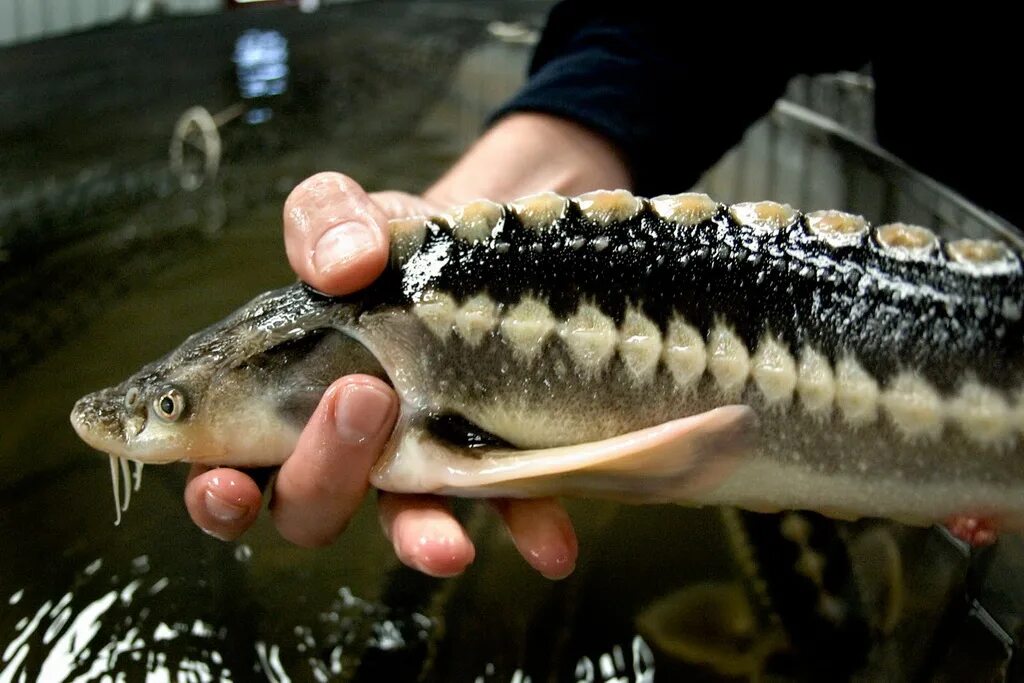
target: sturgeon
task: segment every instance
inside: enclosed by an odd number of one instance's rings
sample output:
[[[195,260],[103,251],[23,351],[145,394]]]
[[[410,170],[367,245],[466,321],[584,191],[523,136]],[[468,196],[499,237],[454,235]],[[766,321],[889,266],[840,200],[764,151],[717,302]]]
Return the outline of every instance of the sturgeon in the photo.
[[[192,462],[229,466],[265,466],[283,463],[327,386],[341,375],[362,371],[387,379],[401,396],[401,414],[388,448],[372,470],[372,485],[388,491],[478,496],[590,496],[626,501],[732,505],[753,510],[809,509],[844,518],[880,516],[920,525],[970,515],[1005,529],[1024,528],[1022,262],[1019,254],[1001,242],[982,239],[941,240],[927,228],[900,223],[873,227],[860,216],[829,210],[804,214],[770,200],[724,206],[697,192],[644,199],[618,189],[569,198],[546,192],[501,205],[481,199],[439,216],[392,221],[390,263],[373,285],[349,297],[329,297],[301,283],[263,294],[123,382],[80,399],[70,416],[76,432],[92,446],[110,454],[116,496],[120,462],[126,491],[131,481],[126,463]]]

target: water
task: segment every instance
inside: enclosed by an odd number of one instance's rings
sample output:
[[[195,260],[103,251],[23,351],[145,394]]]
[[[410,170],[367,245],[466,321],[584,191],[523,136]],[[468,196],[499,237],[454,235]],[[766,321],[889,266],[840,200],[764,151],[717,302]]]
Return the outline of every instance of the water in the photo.
[[[185,466],[150,467],[120,527],[115,527],[106,459],[77,440],[68,423],[68,411],[78,396],[120,379],[265,289],[291,281],[280,239],[280,206],[294,184],[317,169],[343,169],[370,187],[420,189],[445,168],[521,74],[529,48],[496,41],[490,22],[536,18],[543,6],[524,4],[357,4],[310,16],[280,10],[159,24],[88,36],[98,64],[122,64],[121,84],[85,98],[80,82],[104,82],[106,72],[77,65],[81,37],[37,46],[47,60],[25,48],[5,56],[22,70],[0,72],[27,101],[0,119],[6,153],[0,160],[0,273],[0,395],[6,398],[0,424],[0,683],[27,680],[204,681],[407,680],[484,682],[718,680],[770,671],[782,679],[804,672],[798,658],[773,650],[778,624],[748,570],[773,566],[736,538],[734,525],[715,511],[571,501],[582,557],[573,578],[551,584],[526,567],[488,505],[460,501],[455,506],[477,543],[477,562],[460,578],[439,582],[398,566],[369,499],[337,544],[316,551],[296,548],[279,539],[265,515],[240,543],[222,544],[193,527],[182,505]],[[963,554],[934,532],[837,526],[824,524],[860,563],[858,598],[867,614],[883,611],[895,623],[864,671],[892,674],[932,670],[925,642],[941,653],[946,641],[935,636],[966,572]],[[233,56],[237,39],[251,29],[277,29],[289,48],[285,91],[260,92],[254,117],[242,116]],[[197,104],[222,115],[220,168],[209,178],[200,162],[184,182],[167,168],[167,140],[180,113]],[[1001,659],[996,654],[967,654],[976,671]],[[55,93],[27,66],[39,61]],[[954,620],[945,630],[957,635],[963,621]],[[904,572],[894,588],[892,566]]]

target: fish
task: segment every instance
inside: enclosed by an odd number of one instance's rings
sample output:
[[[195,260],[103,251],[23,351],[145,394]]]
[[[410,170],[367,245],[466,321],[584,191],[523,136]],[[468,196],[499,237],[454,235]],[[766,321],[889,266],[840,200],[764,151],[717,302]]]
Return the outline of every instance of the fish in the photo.
[[[387,380],[401,397],[400,417],[385,451],[372,470],[370,483],[382,490],[475,497],[584,496],[629,502],[735,506],[752,511],[809,510],[840,518],[882,517],[920,526],[968,515],[1007,531],[1024,527],[1022,261],[1019,253],[1000,240],[942,239],[925,227],[900,222],[874,226],[861,216],[831,209],[805,213],[773,200],[724,205],[699,192],[641,198],[623,190],[602,190],[571,197],[545,192],[502,204],[480,199],[435,216],[392,220],[389,263],[370,287],[349,296],[330,297],[300,282],[264,293],[119,384],[84,397],[72,408],[71,423],[84,441],[109,455],[116,494],[119,470],[126,492],[132,483],[126,463],[188,462],[237,467],[276,466],[286,459],[326,387],[343,375],[361,371]]]

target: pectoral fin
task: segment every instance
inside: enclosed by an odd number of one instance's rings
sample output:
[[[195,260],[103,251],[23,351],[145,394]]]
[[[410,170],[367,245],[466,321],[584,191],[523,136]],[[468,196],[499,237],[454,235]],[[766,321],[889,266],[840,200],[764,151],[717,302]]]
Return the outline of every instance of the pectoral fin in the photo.
[[[753,444],[756,427],[755,413],[746,406],[732,405],[596,442],[534,450],[518,450],[507,448],[468,449],[442,440],[417,423],[400,430],[391,453],[380,460],[371,475],[373,485],[383,490],[485,497],[531,497],[551,495],[575,495],[638,502],[684,502],[722,482]]]

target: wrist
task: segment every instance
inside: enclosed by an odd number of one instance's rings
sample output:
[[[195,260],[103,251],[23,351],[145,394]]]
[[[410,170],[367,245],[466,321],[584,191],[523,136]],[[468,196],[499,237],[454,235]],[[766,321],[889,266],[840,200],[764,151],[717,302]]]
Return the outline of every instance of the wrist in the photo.
[[[512,114],[500,120],[477,141],[450,170],[422,195],[430,201],[446,206],[484,197],[503,202],[540,191],[554,191],[561,194],[572,195],[595,189],[631,188],[631,181],[625,161],[618,149],[606,138],[574,122],[546,114],[526,112]]]

